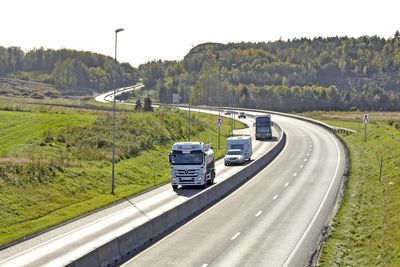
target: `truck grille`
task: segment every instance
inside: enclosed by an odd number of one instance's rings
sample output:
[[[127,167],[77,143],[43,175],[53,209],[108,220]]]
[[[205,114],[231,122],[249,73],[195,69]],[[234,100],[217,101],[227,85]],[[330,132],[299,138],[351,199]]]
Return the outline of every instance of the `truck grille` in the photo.
[[[198,170],[192,170],[188,169],[190,170],[176,170],[176,172],[175,173],[177,178],[188,178],[192,177],[194,178],[198,176],[199,172]]]

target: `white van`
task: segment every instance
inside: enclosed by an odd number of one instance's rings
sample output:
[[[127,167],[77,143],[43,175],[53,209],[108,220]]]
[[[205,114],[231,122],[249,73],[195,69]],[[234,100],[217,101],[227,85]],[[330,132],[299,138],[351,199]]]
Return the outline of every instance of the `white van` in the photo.
[[[240,149],[242,152],[243,157],[244,155],[245,160],[250,160],[252,155],[252,141],[251,136],[233,136],[235,137],[231,137],[227,138],[227,142],[226,147],[227,151],[233,149]]]

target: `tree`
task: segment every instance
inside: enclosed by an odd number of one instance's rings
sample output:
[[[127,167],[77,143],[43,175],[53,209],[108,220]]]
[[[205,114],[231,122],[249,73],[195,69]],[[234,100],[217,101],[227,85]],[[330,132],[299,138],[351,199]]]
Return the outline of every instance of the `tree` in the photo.
[[[136,102],[134,110],[136,111],[140,111],[142,109],[142,105],[140,99],[137,99]]]
[[[143,110],[146,112],[152,112],[153,110],[153,109],[151,105],[151,101],[150,97],[146,97],[144,100],[144,105]]]

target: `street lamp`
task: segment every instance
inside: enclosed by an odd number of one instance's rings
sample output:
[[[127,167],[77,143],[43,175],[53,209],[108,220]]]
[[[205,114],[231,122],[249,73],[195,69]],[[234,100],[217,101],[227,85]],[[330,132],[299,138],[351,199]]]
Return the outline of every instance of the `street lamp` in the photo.
[[[116,102],[115,97],[116,97],[117,77],[117,34],[125,29],[119,28],[115,30],[115,53],[114,62],[115,66],[114,71],[114,83],[113,102],[113,123],[112,142],[112,188],[111,192],[114,196],[114,180],[115,175],[114,175],[115,155],[115,137],[116,117],[115,112],[116,106]]]
[[[235,99],[235,91],[233,82],[233,78],[231,82],[232,84],[232,91],[233,103],[232,107],[233,105],[233,125],[232,134],[233,136],[233,131],[235,128],[235,104],[236,106]],[[235,70],[236,64],[232,64],[232,78],[233,76],[233,71]]]
[[[221,82],[222,84],[220,84],[219,89],[219,107],[218,111],[219,109],[218,116],[220,122],[221,120],[221,87],[223,86],[223,76],[222,71],[220,74],[221,78]],[[218,126],[218,151],[220,148],[220,130],[221,126],[220,124],[222,123],[219,123]],[[224,59],[223,58],[219,58],[218,61],[224,61]]]

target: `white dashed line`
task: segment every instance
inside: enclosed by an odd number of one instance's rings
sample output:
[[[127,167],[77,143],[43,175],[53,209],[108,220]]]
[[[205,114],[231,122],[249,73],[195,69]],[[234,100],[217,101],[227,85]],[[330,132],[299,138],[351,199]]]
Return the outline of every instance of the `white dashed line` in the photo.
[[[262,211],[260,211],[254,216],[259,217],[257,216],[261,215]]]
[[[207,267],[208,265],[209,264],[204,264],[200,267]]]
[[[278,197],[278,195],[275,195],[273,198],[273,200],[276,200]]]
[[[310,153],[312,150],[313,149],[309,149]]]
[[[307,156],[310,156],[310,153],[308,153]]]
[[[304,159],[305,163],[308,159],[306,159],[308,158]]]
[[[288,181],[285,185],[286,188],[289,184],[289,183]]]
[[[303,168],[305,166],[301,165],[300,164],[300,168]]]
[[[293,176],[296,177],[297,175],[297,173],[294,173]]]
[[[235,240],[240,234],[240,232],[236,233],[231,239],[231,240]]]

